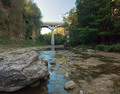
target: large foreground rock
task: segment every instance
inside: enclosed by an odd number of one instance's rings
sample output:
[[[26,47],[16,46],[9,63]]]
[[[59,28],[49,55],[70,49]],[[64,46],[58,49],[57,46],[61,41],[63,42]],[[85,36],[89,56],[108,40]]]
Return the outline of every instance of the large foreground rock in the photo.
[[[48,69],[45,63],[44,64],[42,59],[36,52],[32,51],[33,52],[29,52],[24,54],[18,55],[15,57],[10,57],[4,60],[1,60],[0,63],[0,91],[6,91],[8,92],[15,91],[24,87],[32,83],[37,80],[42,79],[46,79],[46,77],[47,77],[49,73],[48,74]]]

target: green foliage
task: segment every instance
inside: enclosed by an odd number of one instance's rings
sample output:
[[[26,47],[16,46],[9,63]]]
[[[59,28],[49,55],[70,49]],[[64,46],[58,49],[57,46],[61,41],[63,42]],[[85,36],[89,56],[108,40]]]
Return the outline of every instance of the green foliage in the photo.
[[[69,29],[69,33],[70,37],[69,40],[71,45],[73,46],[82,45],[93,45],[104,44],[111,45],[109,44],[119,43],[120,41],[120,36],[119,38],[120,32],[120,0],[85,0],[76,0],[76,9],[71,9],[69,13],[69,15],[66,19],[64,18],[65,23],[64,27],[65,25],[68,31]],[[100,49],[107,51],[108,51],[112,48],[111,47],[107,46],[104,48],[104,47],[100,45]],[[114,46],[113,48],[115,48]],[[98,47],[99,49],[99,46]]]
[[[112,49],[113,48],[109,45],[104,45],[100,44],[102,45],[98,45],[94,48],[101,51],[110,52]]]
[[[31,1],[26,1],[24,4],[23,14],[23,18],[26,24],[26,35],[25,35],[27,39],[31,37],[32,33],[33,30],[37,28],[38,28],[38,30],[37,29],[36,33],[40,31],[37,31],[39,30],[40,26],[42,23],[40,20],[42,17],[40,9],[36,6],[36,4]]]
[[[109,45],[105,45],[101,44],[102,45],[98,45],[94,48],[97,50],[108,52],[120,52],[120,44]]]
[[[24,39],[24,38],[28,39],[32,37],[33,32],[35,32],[36,36],[38,36],[40,31],[38,30],[40,30],[40,26],[42,23],[40,19],[42,18],[40,9],[38,8],[36,4],[31,1],[33,0],[1,0],[0,3],[0,30],[2,33],[1,32],[0,37],[8,39],[19,40]]]
[[[46,34],[44,35],[40,34],[39,39],[39,41],[42,41],[49,45],[51,45],[51,35],[50,34]]]
[[[55,34],[55,44],[58,45],[63,45],[66,39],[67,38],[63,35],[59,34]]]
[[[97,40],[95,40],[97,36],[96,35],[97,29],[92,29],[88,27],[84,27],[86,28],[79,28],[73,29],[69,31],[70,33],[70,43],[73,47],[74,46],[85,44],[89,45],[97,42],[95,41]]]
[[[116,52],[120,52],[120,44],[115,44],[117,45],[112,45],[112,50]]]
[[[30,23],[26,25],[26,34],[25,38],[28,39],[29,39],[30,36],[32,36],[33,26],[34,28],[33,24]]]
[[[6,15],[4,11],[0,8],[0,25],[3,25],[5,23]]]
[[[36,41],[35,43],[33,40],[18,40],[20,41],[16,40],[2,39],[0,39],[0,46],[4,45],[2,46],[13,47],[27,47],[40,46],[46,45],[47,44],[41,41],[37,40]]]
[[[51,45],[51,33],[47,34],[43,34],[45,35],[40,34],[39,39],[39,41],[41,41],[47,44],[47,45]],[[57,34],[53,35],[55,36],[55,45],[60,45],[64,44],[64,43],[66,39],[65,35]]]

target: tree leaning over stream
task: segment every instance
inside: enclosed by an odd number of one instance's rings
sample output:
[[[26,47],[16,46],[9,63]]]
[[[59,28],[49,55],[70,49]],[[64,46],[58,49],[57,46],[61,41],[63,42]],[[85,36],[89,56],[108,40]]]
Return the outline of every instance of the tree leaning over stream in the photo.
[[[65,22],[68,27],[67,29],[69,29],[70,33],[70,44],[74,46],[80,45],[83,44],[89,45],[106,44],[112,44],[119,43],[120,41],[120,6],[120,0],[77,0],[76,3],[76,9],[73,10],[73,9],[69,12],[69,16],[65,19]]]
[[[39,35],[40,27],[41,23],[42,23],[40,19],[42,18],[41,12],[40,10],[35,3],[34,4],[32,0],[0,0],[0,38],[10,39],[15,40],[32,39],[34,39]]]

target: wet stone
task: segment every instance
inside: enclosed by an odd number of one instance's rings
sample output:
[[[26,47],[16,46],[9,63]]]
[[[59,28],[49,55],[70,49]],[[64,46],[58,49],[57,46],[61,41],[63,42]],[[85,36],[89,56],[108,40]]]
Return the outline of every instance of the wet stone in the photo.
[[[72,89],[76,87],[76,83],[72,82],[74,81],[70,81],[66,83],[64,88],[67,89]]]
[[[47,60],[43,60],[43,61],[46,65],[47,67],[48,65],[48,61]]]
[[[49,64],[54,65],[56,65],[56,63],[57,62],[53,61]]]

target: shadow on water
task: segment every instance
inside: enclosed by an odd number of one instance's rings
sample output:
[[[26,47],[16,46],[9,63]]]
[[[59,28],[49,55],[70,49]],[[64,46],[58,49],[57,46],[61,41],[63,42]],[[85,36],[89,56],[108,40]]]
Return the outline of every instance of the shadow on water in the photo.
[[[48,88],[44,86],[47,86],[47,81],[45,81],[41,80],[40,82],[40,86],[36,87],[32,87],[28,86],[24,88],[14,92],[9,93],[5,92],[1,92],[0,94],[48,94],[47,90],[48,92]]]

